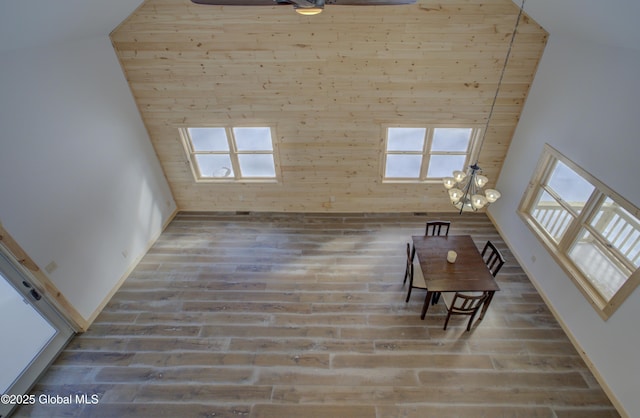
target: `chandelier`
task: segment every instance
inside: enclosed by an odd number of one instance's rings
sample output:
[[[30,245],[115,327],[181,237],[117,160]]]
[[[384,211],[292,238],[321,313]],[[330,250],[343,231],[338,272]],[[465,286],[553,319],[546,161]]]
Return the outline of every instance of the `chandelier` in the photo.
[[[445,188],[448,192],[451,202],[459,211],[460,215],[463,211],[476,211],[499,199],[501,195],[499,191],[492,189],[483,190],[484,186],[488,183],[488,178],[482,174],[482,170],[477,161],[468,167],[466,172],[459,170],[454,171],[451,177],[443,177],[443,183]],[[516,35],[517,30],[523,11],[525,0],[522,1],[513,31],[496,90],[478,149],[477,154],[479,156],[492,116]]]
[[[482,191],[488,180],[487,176],[481,175],[482,169],[475,163],[469,167],[467,172],[458,170],[453,172],[453,177],[445,177],[443,180],[444,186],[448,191],[452,204],[461,211],[476,211],[482,208],[488,204],[494,202],[500,198],[501,193],[494,189],[487,189]]]

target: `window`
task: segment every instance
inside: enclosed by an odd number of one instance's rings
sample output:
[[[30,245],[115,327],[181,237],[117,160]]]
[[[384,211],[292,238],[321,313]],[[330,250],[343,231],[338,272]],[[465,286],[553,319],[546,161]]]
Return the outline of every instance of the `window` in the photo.
[[[276,180],[276,167],[272,134],[272,129],[268,127],[194,127],[180,130],[189,157],[196,180],[207,180],[211,181],[228,180]]]
[[[455,170],[464,170],[468,165],[480,132],[480,128],[466,127],[387,127],[386,136],[383,169],[383,180],[388,181],[411,181],[440,180],[444,177],[449,176]]]
[[[521,203],[518,212],[605,320],[609,317],[640,282],[640,210],[547,144],[537,169]]]

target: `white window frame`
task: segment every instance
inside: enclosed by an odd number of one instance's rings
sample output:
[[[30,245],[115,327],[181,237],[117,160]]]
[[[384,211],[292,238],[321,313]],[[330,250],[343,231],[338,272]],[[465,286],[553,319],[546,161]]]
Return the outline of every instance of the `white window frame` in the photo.
[[[566,273],[602,318],[606,320],[613,314],[640,283],[640,269],[626,259],[598,230],[591,226],[591,222],[597,214],[606,199],[610,199],[637,219],[640,219],[640,210],[620,195],[546,143],[536,169],[520,203],[518,210],[519,215]],[[560,199],[559,202],[564,210],[571,212],[573,217],[559,241],[555,240],[547,230],[532,214],[534,208],[557,161],[562,162],[594,186],[594,190],[579,213],[571,208],[568,204]],[[624,283],[610,298],[606,298],[589,280],[568,254],[585,230],[593,237],[595,244],[609,261],[630,273]],[[631,230],[638,231],[640,227],[630,225]]]
[[[195,182],[200,183],[235,182],[274,183],[279,182],[280,176],[280,167],[278,155],[278,149],[275,130],[274,126],[262,125],[240,125],[236,126],[224,125],[209,125],[205,126],[191,126],[179,128],[179,134],[183,144]],[[244,151],[238,150],[233,132],[234,128],[269,128],[271,132],[272,150],[256,151],[258,150]],[[188,131],[191,128],[224,128],[228,145],[228,151],[197,151],[195,150]],[[274,169],[275,173],[274,177],[257,177],[243,176],[240,167],[238,156],[242,154],[250,154],[254,155],[263,154],[273,155]],[[232,177],[216,177],[202,176],[195,156],[205,154],[228,154],[230,158],[234,176]]]
[[[431,155],[465,155],[465,161],[460,170],[466,171],[467,167],[477,160],[478,148],[484,130],[484,126],[476,125],[463,124],[459,125],[389,125],[383,126],[383,134],[384,138],[382,152],[380,170],[381,181],[384,183],[441,183],[444,177],[427,177],[429,160]],[[425,128],[425,139],[422,151],[388,151],[388,136],[389,128]],[[470,129],[472,130],[468,147],[466,152],[444,151],[432,151],[431,148],[433,140],[434,131],[439,128],[450,129]],[[387,155],[420,155],[422,159],[419,177],[386,177]]]

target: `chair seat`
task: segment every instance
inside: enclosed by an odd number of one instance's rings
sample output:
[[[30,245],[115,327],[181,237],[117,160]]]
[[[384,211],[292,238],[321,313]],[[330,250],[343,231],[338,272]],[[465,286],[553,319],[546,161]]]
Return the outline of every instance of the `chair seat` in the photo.
[[[426,283],[420,265],[416,263],[414,263],[414,268],[413,270],[414,274],[413,281],[413,285],[412,287],[416,288],[427,289]]]
[[[453,303],[453,300],[455,296],[456,292],[442,292],[441,294],[443,299],[446,306],[450,309]],[[479,296],[483,295],[483,292],[459,292],[457,293],[469,296]]]

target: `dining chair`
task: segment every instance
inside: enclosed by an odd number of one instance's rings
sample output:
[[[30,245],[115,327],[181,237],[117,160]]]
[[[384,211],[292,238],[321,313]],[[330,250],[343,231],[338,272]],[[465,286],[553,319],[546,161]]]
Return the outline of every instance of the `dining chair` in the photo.
[[[436,220],[431,221],[426,221],[425,236],[448,236],[449,230],[451,223],[450,221]],[[432,298],[432,304],[436,304],[439,299],[439,295],[437,292]]]
[[[426,284],[421,268],[419,264],[416,267],[415,258],[416,251],[415,246],[411,247],[409,243],[407,243],[406,248],[407,257],[405,274],[403,284],[404,285],[409,277],[409,286],[406,301],[407,303],[410,299],[412,289],[416,288],[425,290],[427,289]]]
[[[488,292],[443,292],[442,297],[447,308],[447,316],[444,325],[443,330],[446,330],[449,320],[452,315],[465,315],[470,317],[465,330],[469,331],[473,320],[488,296]]]
[[[505,259],[500,252],[491,241],[487,241],[481,253],[482,257],[483,258],[493,277],[495,277],[505,263]]]
[[[426,221],[425,236],[448,236],[449,230],[451,223],[450,221],[445,221],[438,220],[434,221]]]

